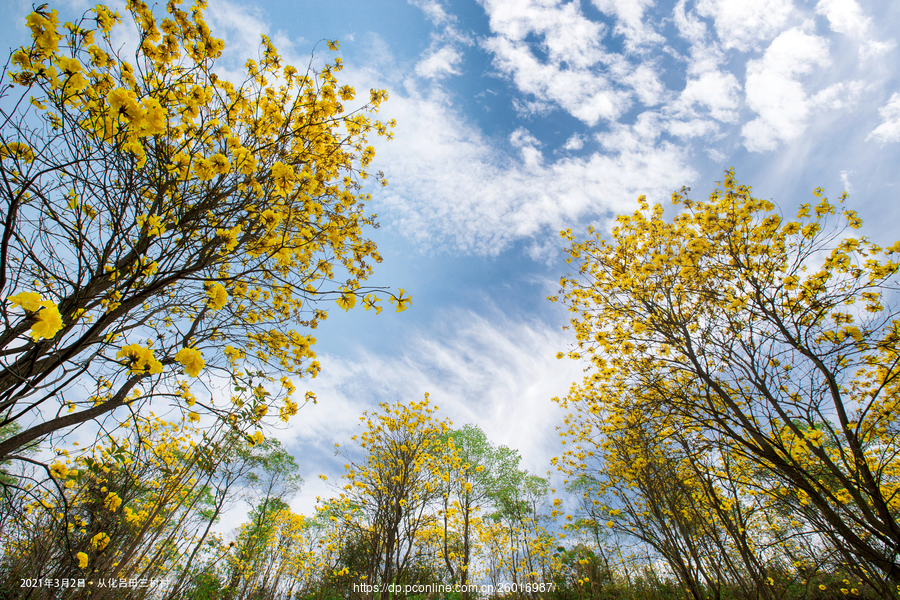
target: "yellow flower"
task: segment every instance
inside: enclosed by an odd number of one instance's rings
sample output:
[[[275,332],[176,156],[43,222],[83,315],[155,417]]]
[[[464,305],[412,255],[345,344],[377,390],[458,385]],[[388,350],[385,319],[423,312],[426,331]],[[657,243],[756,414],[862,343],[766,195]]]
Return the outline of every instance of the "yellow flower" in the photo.
[[[56,304],[50,301],[43,301],[44,308],[39,311],[36,316],[37,320],[31,327],[31,335],[34,341],[44,338],[49,339],[54,337],[58,331],[62,329],[63,323]]]
[[[210,158],[210,162],[214,171],[219,174],[224,174],[228,172],[230,168],[229,163],[227,159],[222,153],[216,153]]]
[[[132,92],[123,88],[118,88],[107,94],[107,100],[112,111],[117,115],[123,115],[130,121],[143,117],[144,111],[137,102],[136,98]]]
[[[21,159],[28,163],[33,162],[35,156],[30,147],[23,143],[15,142],[11,142],[0,146],[0,161],[9,157]]]
[[[237,147],[232,152],[232,156],[236,167],[239,167],[241,173],[248,176],[253,174],[255,172],[257,165],[256,160],[247,148]]]
[[[299,407],[297,403],[293,401],[286,397],[285,401],[285,405],[279,409],[279,414],[282,421],[287,422],[291,416],[294,416],[298,411]]]
[[[17,307],[21,307],[28,312],[34,312],[40,309],[42,300],[40,294],[33,292],[22,292],[22,293],[9,297],[8,300],[11,303],[13,308]]]
[[[287,196],[292,190],[296,183],[296,174],[292,166],[284,164],[280,162],[276,162],[271,169],[271,176],[275,186],[275,190],[274,195],[279,196]]]
[[[140,135],[145,136],[161,134],[165,132],[167,121],[167,115],[166,111],[155,98],[147,98],[142,102],[145,113],[144,118],[141,123],[141,128]]]
[[[79,568],[83,569],[88,566],[88,557],[86,553],[82,552],[78,552],[76,556],[78,563]]]
[[[121,19],[117,11],[111,11],[106,7],[102,5],[99,5],[93,9],[96,15],[96,19],[98,26],[103,32],[108,33],[115,24],[121,20]]]
[[[823,584],[820,584],[819,587],[819,589],[823,591],[827,589],[827,586]]]
[[[202,357],[202,353],[198,350],[189,348],[183,348],[173,357],[184,366],[186,374],[193,377],[197,377],[202,369],[205,365],[205,362]]]
[[[266,209],[261,215],[261,219],[267,230],[271,230],[275,228],[282,219],[283,215],[274,211],[270,209]]]
[[[114,492],[110,492],[104,500],[104,504],[110,511],[115,512],[122,503],[121,498]]]
[[[102,532],[95,535],[91,540],[91,544],[96,548],[101,551],[106,548],[110,541],[109,536],[105,533]]]
[[[213,283],[215,284],[208,284],[206,291],[209,298],[207,305],[211,307],[214,310],[219,310],[224,307],[228,299],[228,295],[226,289],[219,283]]]
[[[123,347],[117,354],[117,358],[125,358],[129,361],[128,365],[131,373],[144,373],[157,374],[163,371],[162,365],[155,357],[152,349],[140,345],[136,343]]]
[[[151,215],[147,219],[147,223],[149,228],[148,235],[151,237],[156,236],[160,236],[166,231],[165,226],[161,219],[159,215]]]
[[[229,345],[224,349],[224,353],[231,364],[233,365],[241,358],[242,358],[244,353],[240,350],[236,349],[233,346]]]
[[[238,225],[228,230],[222,229],[217,229],[217,235],[222,238],[225,244],[224,249],[227,252],[232,251],[237,245],[239,236],[241,232],[241,225]]]
[[[391,304],[396,304],[396,312],[402,312],[408,308],[411,304],[411,297],[407,295],[404,289],[400,287],[399,292],[399,296],[396,297],[392,296],[388,299]],[[406,296],[404,299],[404,295]]]
[[[208,160],[204,157],[200,156],[195,158],[193,166],[193,175],[203,181],[211,180],[215,175],[213,163]]]
[[[48,300],[43,300],[37,292],[23,292],[8,298],[13,308],[21,307],[29,314],[37,312],[35,316],[36,320],[31,329],[31,335],[34,341],[44,338],[49,339],[55,336],[64,326],[56,303]]]
[[[340,307],[346,311],[348,311],[354,307],[356,302],[356,297],[354,293],[346,288],[344,288],[341,293],[341,295],[336,301],[339,307]]]

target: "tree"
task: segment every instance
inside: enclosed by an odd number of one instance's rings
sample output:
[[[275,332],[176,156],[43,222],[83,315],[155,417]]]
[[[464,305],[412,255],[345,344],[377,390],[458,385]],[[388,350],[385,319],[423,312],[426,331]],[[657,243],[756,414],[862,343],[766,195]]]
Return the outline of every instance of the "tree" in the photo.
[[[350,439],[357,441],[366,454],[365,461],[347,463],[344,478],[347,482],[340,493],[342,525],[352,539],[364,541],[369,562],[361,580],[368,585],[379,585],[380,598],[387,600],[392,596],[388,585],[400,582],[415,559],[419,534],[432,526],[436,519],[431,506],[438,497],[439,437],[449,429],[448,421],[437,422],[434,415],[438,407],[431,406],[427,393],[421,402],[380,404],[380,412],[366,413],[360,418],[366,431]]]
[[[244,476],[246,498],[251,505],[250,522],[245,525],[238,537],[234,554],[230,556],[232,567],[231,574],[224,596],[227,600],[245,596],[252,583],[259,577],[259,563],[268,559],[261,550],[269,545],[270,539],[276,536],[275,525],[279,518],[284,517],[291,522],[286,516],[289,512],[288,503],[299,490],[302,483],[294,458],[285,450],[277,440],[272,439],[243,451],[241,455],[250,466]],[[238,589],[242,579],[245,585]]]
[[[34,42],[12,53],[12,68],[0,83],[5,108],[0,113],[0,193],[4,217],[0,232],[0,303],[4,320],[0,337],[0,428],[15,421],[23,430],[0,442],[0,460],[52,433],[115,413],[121,421],[152,397],[196,418],[210,413],[246,432],[272,408],[286,421],[298,408],[289,376],[316,376],[315,338],[303,332],[328,316],[320,302],[330,297],[347,311],[362,297],[364,306],[380,311],[376,289],[361,287],[380,258],[364,230],[377,224],[364,210],[370,195],[360,192],[375,151],[366,142],[371,131],[390,137],[391,126],[369,118],[388,94],[372,89],[369,102],[355,112],[344,112],[355,91],[337,82],[341,59],[302,74],[282,60],[268,38],[262,37],[259,60],[248,60],[246,80],[236,84],[217,75],[214,65],[224,46],[203,20],[203,2],[186,11],[170,0],[161,19],[141,0],[126,3],[137,28],[137,48],[131,61],[111,38],[120,15],[101,5],[60,28],[58,14],[40,6],[27,20]],[[236,392],[230,404],[198,399],[187,390],[197,377],[211,385],[212,378],[231,382]],[[399,312],[410,304],[402,293],[389,296]]]
[[[726,440],[733,455],[772,475],[788,493],[817,510],[824,537],[843,553],[855,573],[886,595],[900,582],[900,566],[895,562],[900,545],[897,415],[900,325],[896,308],[885,305],[885,295],[894,292],[900,242],[885,249],[864,238],[842,238],[847,226],[828,225],[838,208],[815,189],[816,205],[802,204],[796,221],[784,223],[771,202],[758,199],[727,170],[723,184],[704,203],[689,200],[686,188],[672,197],[684,210],[668,223],[659,204],[651,209],[642,197],[634,215],[618,217],[609,242],[591,228],[588,239],[579,243],[569,229],[560,234],[571,243],[567,253],[579,266],[578,274],[562,277],[560,297],[575,314],[571,321],[578,345],[568,356],[589,359],[588,374],[561,403],[584,408],[578,414],[669,414],[683,428]],[[578,417],[574,415],[576,439],[584,450],[591,446],[588,426],[580,435]],[[849,208],[840,211],[850,228],[861,227],[861,221]]]
[[[518,468],[520,458],[516,452],[504,446],[494,447],[480,428],[474,425],[467,425],[459,429],[446,432],[441,439],[441,471],[443,506],[440,514],[443,522],[441,554],[452,581],[459,583],[463,590],[462,598],[468,598],[468,584],[475,543],[478,537],[476,533],[478,514],[518,482],[520,475]],[[456,539],[460,540],[460,547],[456,548],[450,541]]]
[[[58,579],[77,578],[98,574],[118,578],[155,578],[178,573],[180,578],[190,569],[192,561],[208,547],[211,526],[226,499],[207,493],[218,477],[219,462],[230,453],[218,440],[207,440],[186,422],[168,423],[142,417],[137,428],[128,437],[110,437],[106,442],[81,451],[58,449],[58,459],[49,467],[50,483],[34,486],[24,475],[6,490],[15,490],[18,509],[0,539],[4,552],[0,572],[8,580],[34,572]],[[45,597],[59,597],[60,591],[47,589]],[[149,591],[132,592],[135,598]],[[37,473],[31,480],[42,484]],[[111,593],[104,589],[97,597]]]

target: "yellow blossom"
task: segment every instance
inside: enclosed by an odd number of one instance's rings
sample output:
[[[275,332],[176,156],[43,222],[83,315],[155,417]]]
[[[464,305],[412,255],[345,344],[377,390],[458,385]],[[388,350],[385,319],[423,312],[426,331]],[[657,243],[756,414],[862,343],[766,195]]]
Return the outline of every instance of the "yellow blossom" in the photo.
[[[228,300],[228,294],[224,286],[219,283],[206,284],[208,285],[206,293],[209,298],[207,305],[211,307],[214,310],[219,310],[225,306]]]
[[[201,351],[190,348],[181,348],[174,358],[185,367],[185,373],[192,377],[197,377],[202,369],[205,365],[205,361],[203,360]]]
[[[110,541],[110,537],[105,533],[102,532],[97,534],[91,538],[91,545],[100,551],[104,550]]]
[[[117,354],[117,358],[124,358],[128,361],[128,365],[131,373],[142,373],[157,374],[163,371],[162,364],[155,358],[153,350],[139,344],[135,343],[123,347]]]
[[[114,492],[109,492],[104,501],[104,504],[110,511],[115,512],[122,503],[121,498]]]

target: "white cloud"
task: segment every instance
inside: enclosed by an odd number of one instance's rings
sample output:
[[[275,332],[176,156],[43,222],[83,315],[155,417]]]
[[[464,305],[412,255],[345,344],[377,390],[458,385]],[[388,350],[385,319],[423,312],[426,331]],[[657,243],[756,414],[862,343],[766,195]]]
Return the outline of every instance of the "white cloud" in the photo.
[[[224,1],[209,4],[206,14],[211,30],[227,42],[222,58],[217,63],[217,68],[226,67],[244,74],[246,59],[257,56],[261,40],[261,34],[266,33],[272,38],[273,43],[282,55],[293,50],[293,44],[287,36],[272,31],[268,23],[264,21],[259,9],[247,5]],[[307,49],[312,51],[312,45]]]
[[[614,29],[614,33],[623,35],[630,50],[634,51],[641,45],[657,43],[662,43],[666,40],[643,20],[645,10],[654,4],[654,0],[591,0],[595,7],[606,14],[615,16],[618,20]]]
[[[564,61],[576,68],[588,67],[601,60],[604,54],[601,43],[606,30],[603,24],[586,19],[576,2],[563,3],[559,0],[480,0],[489,16],[491,30],[496,34],[511,41],[524,42],[530,33],[543,37],[543,45],[550,63],[557,64]]]
[[[703,43],[708,37],[708,29],[705,23],[697,17],[695,10],[687,11],[686,6],[687,0],[679,0],[673,10],[673,18],[680,35],[685,39],[696,45]]]
[[[673,120],[667,123],[666,128],[668,132],[677,137],[681,138],[704,137],[714,133],[719,129],[714,122],[702,119],[691,119],[693,120],[683,121]]]
[[[852,193],[852,187],[849,178],[849,176],[855,171],[843,170],[840,173],[840,178],[845,191],[848,193]]]
[[[431,34],[432,41],[428,49],[416,65],[415,72],[420,77],[430,79],[438,79],[453,75],[461,75],[459,65],[462,61],[463,55],[460,46],[473,44],[471,36],[460,31],[457,26],[458,20],[456,16],[446,12],[443,1],[438,0],[408,0],[410,4],[418,7],[424,12],[426,16],[438,29]]]
[[[896,47],[894,40],[882,41],[871,39],[871,33],[872,19],[864,15],[861,6],[854,0],[820,0],[816,7],[816,13],[823,15],[828,19],[830,27],[833,31],[847,35],[860,41],[860,57],[864,59],[880,55]]]
[[[811,97],[810,100],[811,105],[819,108],[837,110],[850,108],[856,105],[862,94],[865,85],[863,81],[849,81],[834,84],[822,90]]]
[[[749,151],[765,151],[774,149],[780,141],[794,140],[805,130],[811,107],[811,103],[797,76],[811,72],[815,66],[823,66],[829,63],[827,42],[822,38],[805,32],[799,28],[793,28],[779,35],[771,44],[761,59],[748,62],[745,88],[747,105],[760,116],[743,126],[742,131],[745,145]]]
[[[586,18],[578,3],[555,0],[531,0],[524,2],[509,0],[481,0],[488,15],[493,35],[483,40],[482,46],[494,55],[494,67],[511,79],[520,92],[534,97],[537,107],[543,108],[547,102],[557,105],[589,126],[596,125],[600,120],[615,121],[631,107],[633,98],[650,107],[663,100],[665,89],[654,66],[640,58],[633,64],[625,55],[607,52],[602,45],[608,28],[603,24]],[[620,18],[614,32],[626,35],[626,51],[640,52],[639,44],[661,41],[660,36],[642,24],[643,5],[602,0],[600,8]],[[531,104],[527,101],[524,106],[531,109]]]
[[[440,25],[455,21],[455,17],[447,13],[441,0],[408,0],[409,3],[421,9],[433,24]]]
[[[462,54],[459,49],[450,45],[446,45],[430,52],[421,60],[417,64],[415,68],[416,74],[422,77],[435,79],[445,77],[449,75],[459,75],[460,72],[457,66],[462,60]]]
[[[689,78],[696,78],[708,73],[718,73],[721,69],[720,65],[725,61],[725,54],[710,33],[706,23],[698,15],[696,10],[686,10],[686,0],[679,0],[673,10],[673,19],[679,35],[690,43],[690,52],[686,72]]]
[[[700,0],[695,8],[700,15],[713,18],[717,35],[724,49],[748,50],[756,47],[759,43],[772,38],[781,31],[793,11],[792,0]]]
[[[718,164],[723,164],[728,159],[728,155],[716,149],[712,148],[708,148],[706,151],[707,154],[712,161]]]
[[[622,78],[623,82],[633,89],[640,102],[645,106],[653,106],[658,104],[666,95],[666,90],[655,68],[650,63],[643,63],[634,68],[632,72],[628,73]]]
[[[539,149],[540,142],[525,129],[521,126],[511,134],[509,139],[512,146],[521,152],[523,163],[528,167],[538,167],[542,161],[542,156]]]
[[[879,109],[879,113],[882,119],[882,123],[868,134],[866,141],[873,140],[883,143],[894,142],[900,142],[900,93],[893,93],[887,104]]]
[[[578,134],[574,134],[567,140],[563,147],[564,149],[572,151],[576,151],[582,149],[584,145],[584,138]]]
[[[737,121],[739,113],[741,87],[737,79],[732,73],[719,70],[710,70],[687,80],[685,87],[678,98],[673,104],[673,109],[678,113],[694,114],[694,106],[699,106],[709,111],[709,116],[723,122],[732,123]]]
[[[534,95],[538,100],[550,100],[580,120],[589,125],[595,125],[600,119],[615,120],[630,106],[629,94],[625,91],[615,90],[607,77],[584,68],[566,68],[557,63],[543,62],[536,57],[527,43],[505,37],[493,37],[484,41],[484,47],[494,54],[494,66],[501,72],[512,77],[513,82],[522,93]]]
[[[861,7],[855,0],[820,0],[816,7],[816,13],[824,15],[828,19],[830,26],[833,31],[859,38],[867,35],[872,20],[863,14]]]
[[[424,246],[440,246],[457,251],[496,254],[517,240],[543,236],[588,219],[605,218],[610,210],[617,213],[633,209],[637,196],[644,194],[661,200],[696,176],[688,164],[688,150],[673,144],[658,142],[660,125],[649,123],[629,128],[616,126],[603,140],[603,150],[583,157],[564,156],[554,161],[543,160],[532,136],[522,129],[509,138],[517,153],[488,139],[451,105],[446,95],[435,89],[426,95],[412,90],[408,96],[393,95],[383,110],[398,121],[394,141],[379,147],[378,158],[392,184],[377,196],[375,210],[383,216],[383,223],[393,226]]]

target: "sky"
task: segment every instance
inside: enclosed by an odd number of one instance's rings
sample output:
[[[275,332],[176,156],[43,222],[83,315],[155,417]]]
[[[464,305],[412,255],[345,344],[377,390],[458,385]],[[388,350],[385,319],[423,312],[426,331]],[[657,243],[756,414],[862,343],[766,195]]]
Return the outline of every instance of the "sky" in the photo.
[[[569,227],[582,239],[589,224],[608,232],[615,215],[636,210],[638,195],[665,204],[673,191],[689,185],[693,198],[704,198],[733,166],[740,181],[790,215],[821,185],[832,199],[845,191],[865,224],[861,233],[884,245],[897,241],[900,212],[900,55],[895,32],[900,31],[900,3],[882,0],[360,0],[210,0],[206,18],[214,34],[227,42],[220,68],[234,72],[257,51],[260,33],[266,33],[291,65],[341,56],[345,66],[337,80],[354,86],[362,98],[368,88],[386,88],[390,96],[378,116],[398,121],[393,141],[377,140],[374,165],[391,182],[387,188],[369,187],[381,227],[370,232],[384,259],[368,283],[411,292],[413,307],[400,314],[334,310],[316,332],[322,374],[297,386],[317,393],[319,403],[304,407],[278,435],[296,458],[307,484],[292,506],[308,514],[317,496],[330,497],[347,461],[333,452],[360,431],[359,416],[382,402],[413,401],[426,393],[455,426],[477,423],[494,443],[518,449],[529,472],[543,475],[561,449],[556,429],[565,413],[551,401],[581,377],[583,365],[554,357],[572,344],[565,308],[547,301],[569,269],[558,232]],[[4,50],[24,44],[30,1],[0,2],[0,38]],[[91,6],[80,0],[49,2],[68,20]],[[339,52],[329,52],[322,40],[340,40]]]

